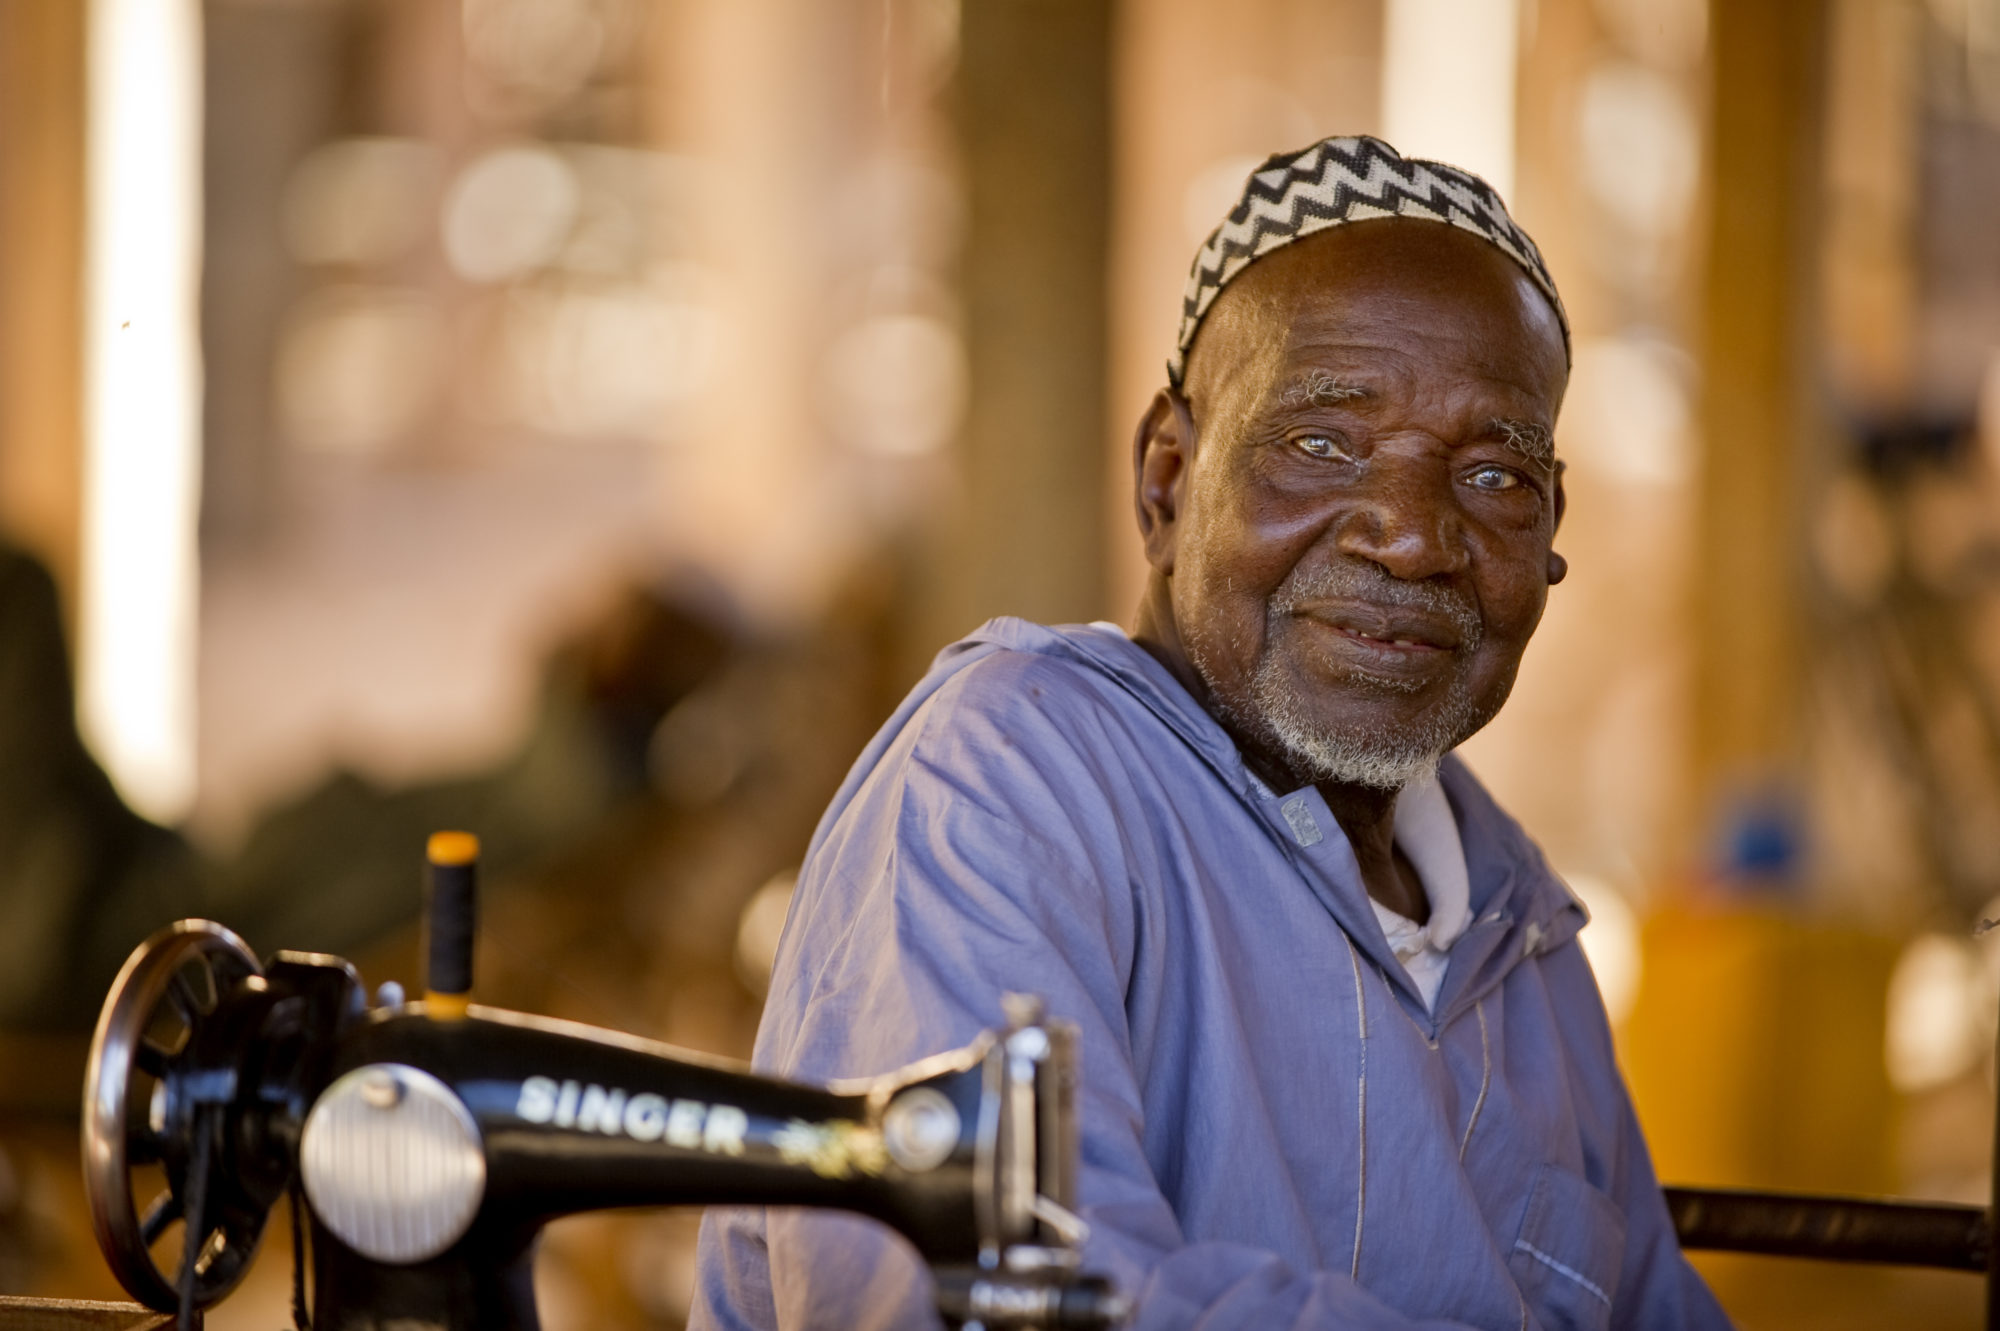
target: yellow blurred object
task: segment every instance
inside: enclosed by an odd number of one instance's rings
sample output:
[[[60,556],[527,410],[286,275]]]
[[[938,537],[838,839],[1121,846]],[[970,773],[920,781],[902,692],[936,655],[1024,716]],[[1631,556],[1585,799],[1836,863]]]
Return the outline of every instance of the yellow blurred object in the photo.
[[[476,835],[460,831],[442,831],[431,834],[427,844],[427,860],[434,865],[455,866],[471,864],[477,861],[480,853],[480,844]]]
[[[1643,980],[1620,1040],[1625,1074],[1662,1183],[1695,1186],[1735,1186],[1829,1193],[1892,1195],[1899,1189],[1894,1167],[1894,1100],[1882,1056],[1888,983],[1898,953],[1896,939],[1801,918],[1782,906],[1691,901],[1656,912],[1641,928]],[[1725,1305],[1745,1326],[1874,1325],[1881,1308],[1911,1301],[1939,1310],[1939,1325],[1960,1325],[1958,1302],[1976,1299],[1977,1284],[1946,1273],[1910,1272],[1702,1253],[1695,1262]]]
[[[1649,918],[1641,933],[1644,979],[1623,1036],[1627,1077],[1661,1177],[1671,1182],[1834,1191],[1893,1191],[1890,1144],[1892,1096],[1882,1059],[1888,980],[1897,955],[1896,940],[1831,925],[1804,922],[1772,908],[1672,907]]]
[[[452,1021],[464,1019],[468,1013],[471,995],[465,993],[451,994],[428,991],[424,999],[425,1014],[435,1020]]]

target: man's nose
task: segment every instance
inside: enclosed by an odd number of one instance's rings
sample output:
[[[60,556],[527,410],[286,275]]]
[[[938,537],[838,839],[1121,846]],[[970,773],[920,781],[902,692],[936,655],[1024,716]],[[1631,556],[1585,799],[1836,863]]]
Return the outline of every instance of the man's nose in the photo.
[[[1347,492],[1342,512],[1335,519],[1334,533],[1336,548],[1342,554],[1369,560],[1401,580],[1415,581],[1462,572],[1468,567],[1469,559],[1457,510],[1452,500],[1448,470],[1426,460],[1378,458],[1361,486]]]

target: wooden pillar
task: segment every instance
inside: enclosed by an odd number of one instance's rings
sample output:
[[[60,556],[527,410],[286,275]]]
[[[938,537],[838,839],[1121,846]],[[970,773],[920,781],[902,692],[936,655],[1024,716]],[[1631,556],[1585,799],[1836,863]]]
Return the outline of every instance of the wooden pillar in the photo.
[[[1919,0],[1831,0],[1828,26],[1825,237],[1819,261],[1825,305],[1822,321],[1829,373],[1845,401],[1884,415],[1907,411],[1919,386],[1915,350],[1919,295],[1916,229],[1924,194],[1922,178],[1923,50],[1927,17]]]
[[[1104,447],[1110,158],[1110,0],[982,0],[964,7],[960,77],[962,146],[969,189],[969,228],[964,272],[971,388],[963,442],[967,521],[959,535],[962,576],[943,629],[957,637],[991,614],[1015,614],[1054,623],[1105,616]]]
[[[355,42],[357,12],[351,6],[207,4],[204,15],[204,159],[220,167],[204,173],[204,250],[215,257],[202,271],[202,333],[205,382],[201,533],[205,553],[252,547],[284,521],[279,502],[280,438],[273,398],[273,348],[287,315],[308,281],[285,247],[279,206],[288,176],[308,151],[354,127],[340,124],[340,61],[343,45]]]
[[[1698,492],[1699,532],[1690,622],[1695,636],[1694,766],[1698,790],[1709,798],[1780,774],[1795,756],[1802,665],[1799,627],[1801,592],[1800,483],[1812,433],[1810,324],[1819,210],[1819,115],[1825,0],[1768,0],[1755,4],[1711,4],[1710,196],[1699,332],[1704,390],[1700,411],[1703,446]]]
[[[48,564],[63,595],[66,618],[75,623],[81,475],[81,306],[84,206],[84,74],[86,6],[77,0],[0,0],[0,534]]]

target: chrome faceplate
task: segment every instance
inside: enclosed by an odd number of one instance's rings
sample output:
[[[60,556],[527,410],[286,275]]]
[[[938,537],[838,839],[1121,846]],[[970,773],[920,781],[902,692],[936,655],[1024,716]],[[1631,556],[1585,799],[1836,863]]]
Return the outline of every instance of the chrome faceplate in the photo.
[[[431,1258],[451,1247],[469,1229],[483,1198],[487,1167],[478,1128],[462,1101],[440,1079],[412,1066],[383,1063],[355,1069],[338,1078],[318,1099],[307,1118],[300,1145],[300,1166],[305,1192],[315,1214],[339,1240],[365,1257],[389,1264],[410,1264]]]

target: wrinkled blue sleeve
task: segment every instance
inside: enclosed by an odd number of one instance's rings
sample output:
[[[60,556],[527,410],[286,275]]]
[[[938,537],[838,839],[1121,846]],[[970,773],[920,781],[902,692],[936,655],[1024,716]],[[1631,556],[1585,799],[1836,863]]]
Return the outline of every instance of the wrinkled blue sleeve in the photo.
[[[1138,927],[1127,854],[1103,792],[1117,774],[1092,769],[1088,753],[1119,748],[1075,743],[1062,730],[1093,719],[1021,708],[994,713],[960,708],[948,728],[916,718],[822,831],[800,880],[757,1046],[761,1069],[805,1081],[878,1074],[967,1041],[1000,1022],[999,997],[1008,990],[1035,992],[1080,1028],[1081,1206],[1092,1228],[1084,1263],[1138,1296],[1134,1330],[1412,1331],[1458,1324],[1408,1321],[1343,1273],[1295,1270],[1271,1252],[1223,1242],[1188,1243],[1147,1159],[1124,999]],[[858,1331],[936,1327],[927,1272],[911,1248],[883,1226],[824,1211],[713,1208],[702,1225],[693,1328]],[[1619,1325],[1655,1328],[1718,1324],[1687,1320],[1681,1256],[1641,1206],[1632,1227],[1636,1278],[1620,1291],[1633,1314]],[[1633,1186],[1652,1186],[1641,1145]]]

